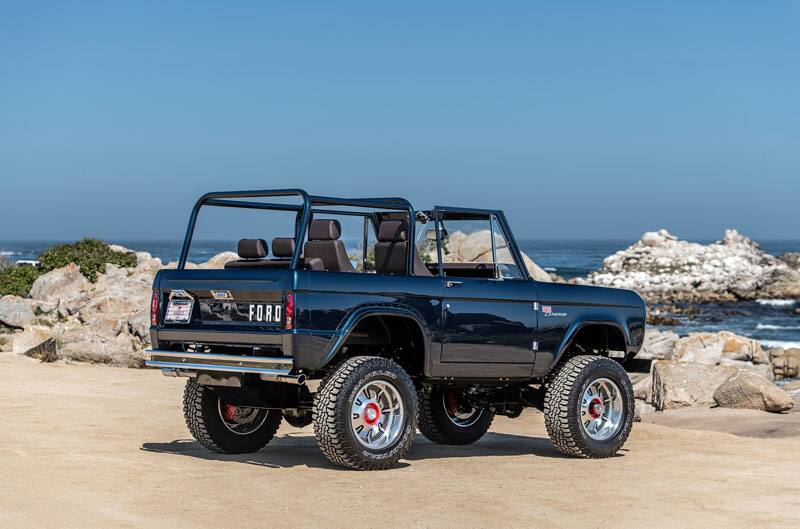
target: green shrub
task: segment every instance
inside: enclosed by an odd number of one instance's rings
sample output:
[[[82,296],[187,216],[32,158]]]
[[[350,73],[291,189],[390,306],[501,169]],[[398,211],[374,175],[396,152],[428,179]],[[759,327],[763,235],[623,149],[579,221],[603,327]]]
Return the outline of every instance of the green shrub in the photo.
[[[87,238],[75,243],[58,245],[47,250],[39,256],[42,273],[47,272],[74,263],[80,267],[82,275],[92,282],[96,282],[98,273],[105,273],[107,262],[122,267],[135,267],[137,260],[135,254],[113,251],[105,242],[91,238]]]
[[[20,266],[12,266],[0,272],[0,296],[9,295],[17,295],[23,297],[28,295],[34,282],[42,272],[38,267],[26,265]]]
[[[106,263],[111,263],[121,267],[135,267],[137,260],[134,253],[126,253],[114,251],[104,242],[96,239],[87,238],[75,243],[58,245],[45,250],[39,257],[40,267],[26,265],[9,267],[0,271],[0,296],[11,294],[24,297],[29,295],[30,290],[35,280],[41,275],[52,270],[74,263],[81,268],[82,274],[92,282],[96,282],[99,273],[104,273],[106,269]]]

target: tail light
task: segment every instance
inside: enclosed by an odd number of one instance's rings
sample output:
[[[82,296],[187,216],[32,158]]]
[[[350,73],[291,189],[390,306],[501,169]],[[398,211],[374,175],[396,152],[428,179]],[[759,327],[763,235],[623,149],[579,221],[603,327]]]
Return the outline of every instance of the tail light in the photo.
[[[153,292],[151,300],[150,315],[150,320],[151,326],[158,326],[159,298],[160,297],[158,292]]]
[[[294,294],[288,292],[285,296],[285,323],[284,328],[288,330],[294,329],[295,303]]]

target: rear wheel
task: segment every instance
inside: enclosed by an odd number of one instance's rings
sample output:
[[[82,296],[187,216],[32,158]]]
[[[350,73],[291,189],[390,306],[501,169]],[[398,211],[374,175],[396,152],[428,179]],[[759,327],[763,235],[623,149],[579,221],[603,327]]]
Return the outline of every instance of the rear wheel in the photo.
[[[283,419],[292,426],[298,428],[302,428],[311,424],[312,422],[312,415],[311,410],[305,409],[283,409]]]
[[[589,458],[604,458],[614,456],[624,444],[632,428],[634,409],[633,387],[627,374],[617,362],[604,357],[583,355],[570,358],[553,374],[547,386],[544,404],[545,423],[549,436],[560,452],[570,455]]]
[[[485,409],[473,407],[465,400],[459,390],[437,386],[429,392],[421,392],[419,399],[420,403],[418,426],[421,433],[427,438],[435,443],[453,445],[462,445],[474,443],[484,436],[493,421],[494,414]]]
[[[414,436],[416,421],[416,393],[412,381],[399,365],[386,358],[361,356],[348,359],[340,365],[323,380],[321,387],[315,398],[313,412],[314,429],[319,447],[332,463],[345,467],[360,470],[377,470],[390,468],[409,451]]]
[[[205,447],[216,452],[233,454],[256,452],[271,441],[280,426],[281,418],[281,410],[271,410],[232,405],[223,401],[213,390],[190,379],[187,382],[184,394],[184,415],[188,429],[194,438]]]

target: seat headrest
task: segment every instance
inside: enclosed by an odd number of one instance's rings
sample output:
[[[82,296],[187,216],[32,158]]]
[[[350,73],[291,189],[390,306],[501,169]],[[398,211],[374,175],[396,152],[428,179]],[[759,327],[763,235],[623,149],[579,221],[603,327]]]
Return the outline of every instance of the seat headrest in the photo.
[[[294,238],[284,237],[277,237],[272,240],[272,253],[274,257],[281,258],[287,258],[293,256],[295,248],[295,243]]]
[[[308,239],[314,241],[318,241],[337,240],[341,234],[341,227],[338,220],[324,219],[319,219],[317,220],[313,220],[310,225]]]
[[[238,243],[237,253],[241,259],[258,259],[266,257],[268,247],[266,241],[262,239],[241,239]]]
[[[385,220],[380,224],[378,236],[378,240],[381,242],[402,242],[407,240],[407,222],[402,220]]]

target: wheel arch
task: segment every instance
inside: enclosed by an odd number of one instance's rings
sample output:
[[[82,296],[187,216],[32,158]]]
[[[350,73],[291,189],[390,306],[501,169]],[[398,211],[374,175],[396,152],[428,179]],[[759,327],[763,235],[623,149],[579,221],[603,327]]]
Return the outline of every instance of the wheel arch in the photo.
[[[570,347],[584,339],[591,343],[603,344],[606,350],[621,350],[627,355],[628,346],[631,342],[629,333],[624,325],[612,319],[589,319],[574,322],[568,329],[560,344],[552,364],[554,366],[561,362],[570,351]]]
[[[402,319],[408,323],[412,332],[416,332],[419,339],[422,356],[419,360],[422,370],[427,369],[431,346],[431,334],[423,317],[415,309],[405,306],[393,306],[380,305],[376,306],[362,306],[349,313],[336,330],[327,347],[324,357],[324,364],[328,365],[340,354],[355,330],[372,320],[384,320],[385,318]]]

